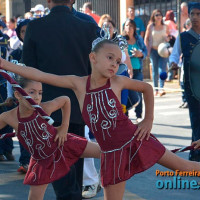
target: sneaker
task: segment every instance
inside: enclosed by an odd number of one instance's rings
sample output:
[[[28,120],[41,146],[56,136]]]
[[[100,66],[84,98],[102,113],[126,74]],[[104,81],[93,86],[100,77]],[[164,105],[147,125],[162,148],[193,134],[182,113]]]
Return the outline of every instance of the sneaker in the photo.
[[[6,160],[4,155],[2,154],[0,154],[0,161],[5,161]]]
[[[11,152],[5,152],[4,155],[8,161],[14,161],[15,159],[12,153],[13,152],[9,153]]]
[[[20,164],[19,169],[18,167],[17,172],[24,174],[26,174],[28,170],[28,164],[23,165],[25,164]]]
[[[82,198],[86,199],[91,198],[97,195],[97,194],[101,189],[101,187],[99,183],[96,184],[87,186],[85,186],[83,191],[82,194]]]
[[[182,107],[183,108],[188,108],[188,103],[186,101]]]

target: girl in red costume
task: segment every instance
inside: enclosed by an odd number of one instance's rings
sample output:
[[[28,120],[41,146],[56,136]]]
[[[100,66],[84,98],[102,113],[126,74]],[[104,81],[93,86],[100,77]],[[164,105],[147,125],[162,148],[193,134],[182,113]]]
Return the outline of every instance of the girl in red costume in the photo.
[[[70,100],[68,97],[64,96],[59,97],[49,102],[41,103],[42,97],[42,84],[39,82],[33,81],[20,77],[16,80],[19,84],[36,103],[42,107],[45,112],[49,115],[56,110],[61,109],[63,117],[61,126],[56,128],[48,124],[30,104],[26,100],[17,90],[14,94],[19,103],[18,107],[11,110],[0,115],[0,130],[8,124],[14,128],[16,132],[16,135],[21,143],[31,154],[31,158],[28,171],[25,177],[24,184],[30,185],[29,200],[42,200],[48,184],[66,175],[70,169],[70,166],[76,162],[81,157],[95,157],[99,158],[100,152],[98,145],[95,143],[89,142],[84,138],[79,137],[71,133],[67,133],[70,115]]]

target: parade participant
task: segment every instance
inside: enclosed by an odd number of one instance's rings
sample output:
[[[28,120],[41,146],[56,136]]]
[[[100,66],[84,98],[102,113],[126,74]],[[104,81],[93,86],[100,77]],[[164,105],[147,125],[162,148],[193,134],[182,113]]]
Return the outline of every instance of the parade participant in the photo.
[[[80,77],[72,75],[62,75],[62,76],[46,73],[31,67],[21,67],[2,59],[1,58],[0,67],[6,70],[14,72],[31,79],[44,82],[47,84],[52,84],[58,87],[71,88],[75,93],[78,99],[83,118],[90,130],[94,133],[95,137],[101,148],[101,180],[104,187],[104,195],[106,200],[122,200],[125,188],[125,182],[135,174],[142,172],[151,167],[156,163],[158,163],[173,170],[189,171],[192,170],[200,170],[200,164],[196,162],[192,162],[181,158],[166,149],[150,132],[152,127],[154,104],[153,89],[149,84],[141,81],[131,79],[124,76],[119,76],[115,75],[121,61],[121,50],[118,45],[121,45],[121,41],[117,44],[113,41],[101,38],[97,38],[93,43],[92,51],[89,56],[92,67],[92,74],[89,76]],[[142,122],[137,126],[123,113],[120,101],[121,89],[130,89],[143,93],[145,105],[145,116]]]
[[[39,82],[28,80],[22,77],[17,76],[16,80],[19,84],[36,103],[43,108],[46,113],[50,115],[53,112],[59,109],[62,109],[62,123],[60,127],[55,128],[47,123],[39,114],[26,100],[18,91],[13,92],[19,103],[18,107],[11,110],[0,115],[0,130],[7,125],[12,126],[16,131],[16,135],[21,143],[31,155],[31,158],[28,171],[25,177],[24,184],[30,185],[29,200],[42,200],[44,196],[45,191],[48,184],[66,175],[70,169],[70,166],[78,160],[80,156],[85,157],[95,157],[99,158],[100,152],[97,144],[89,142],[84,138],[79,137],[73,134],[67,132],[69,124],[70,112],[70,100],[68,97],[64,96],[59,97],[51,101],[41,103],[42,95],[42,84]]]
[[[189,109],[189,113],[192,130],[192,141],[200,140],[200,101],[194,97],[192,90],[191,84],[192,76],[190,76],[191,72],[190,71],[190,62],[191,62],[190,58],[194,49],[195,45],[199,42],[200,26],[200,3],[194,2],[190,2],[188,5],[188,10],[190,19],[192,24],[192,28],[188,31],[182,32],[177,38],[171,55],[169,59],[171,67],[173,68],[177,68],[177,64],[179,63],[179,59],[182,52],[183,56],[183,60],[184,80],[184,86],[185,94]],[[195,151],[191,150],[190,152],[189,159],[190,160],[196,161],[200,162],[200,151]],[[197,81],[196,85],[198,86],[199,84]]]
[[[91,70],[89,63],[89,55],[91,48],[92,42],[96,37],[97,27],[94,23],[90,23],[76,17],[70,9],[75,0],[47,0],[47,5],[51,11],[47,16],[32,21],[28,24],[24,41],[23,52],[23,61],[26,65],[34,67],[47,72],[60,75],[64,74],[67,75],[72,75],[85,76],[89,74]],[[83,166],[83,159],[80,159],[75,165],[71,167],[71,171],[67,174],[66,178],[63,178],[52,183],[56,196],[57,200],[61,200],[65,199],[70,200],[82,200],[82,188]],[[84,136],[84,129],[85,125],[81,117],[81,114],[77,99],[73,91],[54,87],[44,84],[44,89],[45,93],[43,101],[47,101],[63,95],[69,96],[70,100],[73,102],[70,120],[69,131],[80,136]],[[59,126],[61,122],[61,112],[55,112],[52,117],[55,119],[55,126]]]

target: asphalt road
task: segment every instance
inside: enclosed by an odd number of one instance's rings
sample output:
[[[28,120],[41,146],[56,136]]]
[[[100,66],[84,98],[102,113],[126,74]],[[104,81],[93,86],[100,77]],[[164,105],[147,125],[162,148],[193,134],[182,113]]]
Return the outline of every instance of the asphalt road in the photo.
[[[161,97],[155,98],[155,117],[152,132],[169,150],[190,145],[191,137],[191,132],[189,118],[188,109],[181,109],[177,107],[181,104],[181,93],[171,93]],[[168,180],[168,182],[173,182],[174,177],[166,177],[156,176],[156,170],[163,172],[167,171],[167,169],[157,164],[150,169],[133,177],[127,181],[126,187],[126,191],[124,196],[124,200],[191,200],[195,200],[199,199],[200,193],[199,189],[184,189],[180,185],[180,189],[176,189],[174,184],[172,189],[157,189]],[[18,174],[16,171],[18,166],[19,150],[18,142],[15,138],[14,143],[15,146],[14,153],[16,161],[12,162],[0,162],[0,200],[22,200],[27,199],[29,187],[24,185],[23,184],[24,175]],[[55,195],[50,183],[47,189],[44,200],[55,200]],[[198,182],[200,179],[195,177],[181,177],[180,179],[176,179],[181,185],[183,180],[189,184],[193,181]],[[103,192],[101,190],[96,197],[92,198],[95,200],[103,200]],[[178,155],[186,159],[188,158],[188,151],[183,153],[179,153]],[[135,114],[133,109],[130,113],[130,118],[135,122]],[[95,159],[95,163],[99,171],[99,160]]]

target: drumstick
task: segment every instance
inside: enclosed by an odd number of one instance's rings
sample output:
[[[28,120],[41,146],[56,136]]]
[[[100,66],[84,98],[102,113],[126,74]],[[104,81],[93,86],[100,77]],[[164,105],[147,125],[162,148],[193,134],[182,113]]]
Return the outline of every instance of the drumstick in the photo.
[[[24,97],[31,105],[33,107],[40,113],[42,118],[45,119],[51,126],[54,122],[54,120],[46,114],[46,112],[37,104],[35,102],[24,90],[19,84],[18,86],[18,83],[12,78],[10,76],[6,71],[0,68],[0,74],[9,82],[10,82],[11,85]]]
[[[0,139],[4,139],[14,137],[16,136],[16,133],[12,132],[14,133],[7,133],[0,135]]]
[[[194,146],[188,146],[180,148],[172,150],[170,150],[174,153],[176,153],[183,152],[189,150],[194,150]]]

